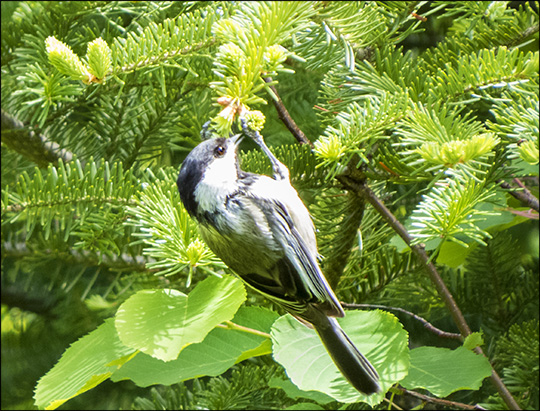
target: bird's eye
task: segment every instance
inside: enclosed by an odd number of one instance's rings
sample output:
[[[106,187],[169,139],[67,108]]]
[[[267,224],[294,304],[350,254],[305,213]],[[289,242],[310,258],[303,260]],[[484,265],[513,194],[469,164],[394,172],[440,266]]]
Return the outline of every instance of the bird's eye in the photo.
[[[218,145],[214,150],[214,156],[217,157],[221,157],[225,154],[226,150],[224,146]]]

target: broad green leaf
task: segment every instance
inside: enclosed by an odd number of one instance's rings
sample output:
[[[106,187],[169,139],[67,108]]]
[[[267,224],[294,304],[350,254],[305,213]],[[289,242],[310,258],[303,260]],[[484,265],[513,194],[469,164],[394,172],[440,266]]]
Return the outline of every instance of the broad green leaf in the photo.
[[[452,350],[446,348],[430,347],[419,347],[411,351],[411,365],[409,375],[400,383],[409,390],[420,388],[426,389],[438,397],[445,397],[456,391],[464,389],[477,390],[485,378],[491,376],[491,367],[486,357],[477,354],[463,347]]]
[[[333,398],[319,391],[305,391],[301,390],[289,379],[284,379],[277,377],[273,377],[268,381],[268,386],[272,388],[279,388],[283,390],[287,395],[290,399],[304,398],[313,400],[321,404],[326,404],[335,401]]]
[[[315,403],[307,402],[301,402],[303,403],[298,403],[285,408],[285,410],[312,410],[316,411],[320,410],[324,410],[325,409],[321,406]]]
[[[271,354],[270,346],[266,345],[266,349],[261,349],[269,339],[246,332],[218,327],[211,331],[202,342],[190,345],[180,352],[176,360],[165,362],[145,354],[140,353],[111,377],[113,381],[131,379],[138,385],[144,387],[155,384],[169,385],[201,376],[216,376],[221,374],[243,358],[247,358],[245,353],[252,352],[251,356]],[[269,333],[272,324],[278,316],[275,312],[266,309],[255,307],[241,307],[232,321],[236,324],[263,332]]]
[[[201,282],[192,290],[188,296],[176,290],[143,290],[132,296],[121,305],[117,313],[115,322],[119,337],[125,345],[141,351],[163,361],[170,361],[176,359],[181,351],[191,344],[200,342],[217,325],[232,318],[245,299],[246,293],[241,281],[231,276],[226,276],[222,278],[210,277]]]
[[[481,332],[473,332],[466,337],[463,344],[463,347],[469,350],[473,350],[475,348],[484,344],[483,335]]]
[[[481,211],[486,211],[494,214],[491,215],[486,215],[484,219],[475,224],[481,229],[492,233],[496,228],[498,232],[502,227],[510,227],[520,222],[514,220],[518,217],[507,210],[507,198],[506,200],[507,193],[500,191],[490,199],[490,202],[483,202],[478,204],[474,209]]]
[[[519,159],[516,159],[512,164],[513,169],[517,170],[515,171],[516,175],[521,176],[530,175],[534,176],[538,176],[539,174],[539,165],[537,164],[530,164],[527,162],[523,160]]]
[[[410,248],[400,236],[396,234],[397,235],[393,236],[389,242],[389,244],[395,247],[401,253],[405,252],[410,250]],[[437,248],[442,240],[440,239],[431,239],[423,243],[425,250],[429,251]],[[412,228],[409,224],[408,229]],[[407,229],[407,224],[406,227]]]
[[[64,353],[56,365],[44,376],[40,379],[36,387],[34,397],[38,408],[55,409],[68,400],[93,388],[108,378],[118,369],[133,358],[137,352],[133,349],[123,345],[119,339],[112,318],[106,320],[103,324],[71,345]]]
[[[456,268],[463,264],[468,255],[477,247],[477,243],[470,244],[467,248],[461,245],[451,241],[445,241],[442,245],[440,251],[437,256],[437,263],[446,265],[453,268]]]
[[[405,377],[409,368],[408,335],[394,315],[379,310],[347,312],[344,318],[337,319],[341,326],[361,352],[369,359],[380,375],[381,393],[367,396],[356,391],[345,379],[334,364],[315,331],[304,326],[289,315],[283,316],[275,322],[271,332],[275,360],[283,366],[295,385],[303,391],[318,390],[341,402],[354,402],[363,401],[373,406],[383,400],[384,394],[392,385]]]
[[[402,253],[410,250],[410,248],[400,236],[396,234],[390,239],[389,244],[390,245],[394,246],[397,250],[398,252]]]
[[[272,344],[270,339],[265,339],[260,345],[253,349],[245,351],[236,359],[235,363],[238,363],[250,358],[265,355],[272,353]]]

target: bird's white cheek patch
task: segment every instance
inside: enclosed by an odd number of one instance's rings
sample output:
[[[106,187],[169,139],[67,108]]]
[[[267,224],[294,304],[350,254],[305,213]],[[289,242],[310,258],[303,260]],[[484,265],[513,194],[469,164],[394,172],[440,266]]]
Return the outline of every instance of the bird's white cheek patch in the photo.
[[[225,157],[217,159],[211,163],[205,171],[202,181],[198,185],[195,191],[195,198],[201,208],[208,211],[213,210],[217,204],[223,204],[226,196],[234,192],[237,187],[237,170],[235,161],[227,157],[235,153],[228,153]]]

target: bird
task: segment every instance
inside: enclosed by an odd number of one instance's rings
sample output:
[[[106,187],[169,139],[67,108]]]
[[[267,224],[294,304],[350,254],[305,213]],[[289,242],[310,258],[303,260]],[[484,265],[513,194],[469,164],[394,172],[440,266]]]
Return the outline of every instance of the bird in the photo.
[[[379,375],[367,358],[360,352],[335,319],[346,314],[318,264],[318,251],[314,225],[309,212],[290,182],[289,171],[273,154],[266,145],[260,133],[250,129],[242,122],[244,135],[239,134],[229,137],[210,138],[196,146],[183,161],[177,181],[180,198],[189,215],[197,221],[202,238],[213,252],[248,285],[282,307],[300,322],[316,331],[338,369],[354,388],[367,395],[380,392]],[[242,171],[237,149],[245,135],[251,137],[261,148],[272,164],[273,177]]]

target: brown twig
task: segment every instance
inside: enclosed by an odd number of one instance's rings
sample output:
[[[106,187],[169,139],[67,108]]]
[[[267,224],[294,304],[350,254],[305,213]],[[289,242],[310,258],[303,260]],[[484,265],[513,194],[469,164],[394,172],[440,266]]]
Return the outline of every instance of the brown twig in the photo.
[[[508,191],[508,193],[523,203],[535,210],[539,212],[539,201],[523,184],[519,179],[515,178],[514,181],[520,188],[516,188],[506,182],[500,182],[500,186]]]
[[[299,143],[304,144],[308,144],[313,147],[313,144],[305,135],[299,128],[288,112],[283,103],[278,93],[276,88],[272,85],[268,86],[274,94],[277,99],[272,98],[273,103],[277,111],[278,115],[280,119],[289,130]],[[264,78],[265,82],[269,83],[273,81],[270,77]]]
[[[425,328],[440,337],[443,338],[462,340],[461,334],[448,332],[441,330],[434,326],[425,319],[411,312],[398,307],[391,307],[382,305],[370,304],[354,304],[341,302],[341,305],[345,308],[376,308],[391,311],[398,311],[406,314],[412,317],[423,324]]]
[[[394,388],[398,390],[404,394],[412,396],[426,402],[432,403],[451,408],[452,409],[480,410],[484,410],[487,409],[477,405],[471,405],[458,402],[441,399],[427,396],[428,395],[421,394],[417,392],[408,390],[404,388],[398,387]]]
[[[506,45],[511,48],[516,46],[522,42],[528,37],[538,32],[539,30],[539,24],[537,23],[527,28],[520,33],[516,39],[515,39]]]
[[[57,164],[60,159],[64,162],[70,162],[73,158],[73,154],[67,150],[62,148],[56,143],[50,140],[44,135],[34,131],[12,115],[2,109],[1,116],[2,142],[12,149],[20,153],[24,156],[35,162],[39,167],[43,168],[47,167],[49,163]]]

